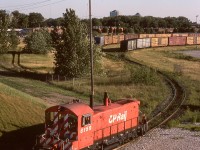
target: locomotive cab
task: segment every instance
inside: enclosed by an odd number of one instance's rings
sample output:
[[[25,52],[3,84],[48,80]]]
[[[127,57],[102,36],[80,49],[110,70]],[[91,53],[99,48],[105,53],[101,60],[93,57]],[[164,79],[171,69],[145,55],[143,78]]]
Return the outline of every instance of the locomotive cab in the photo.
[[[92,133],[92,120],[93,110],[87,105],[83,103],[75,102],[76,103],[72,103],[63,105],[59,105],[48,108],[45,112],[45,133],[37,138],[36,144],[34,148],[35,150],[44,149],[54,150],[59,149],[65,150],[70,149],[80,149],[80,147],[84,147],[86,143],[87,144],[92,145],[93,143],[92,136],[90,140],[90,138],[85,138],[88,133]],[[82,141],[81,143],[78,141]]]

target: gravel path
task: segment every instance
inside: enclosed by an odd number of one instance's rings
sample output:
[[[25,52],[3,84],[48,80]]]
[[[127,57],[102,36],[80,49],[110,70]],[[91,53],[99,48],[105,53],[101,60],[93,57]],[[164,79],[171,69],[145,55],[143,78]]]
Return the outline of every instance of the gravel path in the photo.
[[[157,128],[157,129],[141,138],[140,140],[135,143],[130,143],[124,148],[122,149],[129,150],[200,150],[200,132],[192,132],[187,130],[179,129],[180,128],[165,129]]]

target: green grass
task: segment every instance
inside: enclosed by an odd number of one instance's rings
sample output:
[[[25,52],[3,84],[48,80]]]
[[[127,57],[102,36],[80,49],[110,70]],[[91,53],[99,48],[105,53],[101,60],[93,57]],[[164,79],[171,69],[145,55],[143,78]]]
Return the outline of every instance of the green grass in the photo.
[[[18,129],[34,125],[39,124],[44,122],[44,111],[46,107],[46,105],[40,101],[42,100],[34,97],[15,89],[8,86],[4,84],[0,83],[0,90],[1,88],[0,97],[0,135],[4,132],[12,131]]]
[[[5,68],[8,69],[14,69],[16,65],[18,70],[23,70],[40,73],[53,73],[54,61],[54,57],[52,53],[50,53],[46,55],[27,54],[21,54],[20,57],[20,66],[17,65],[18,56],[16,54],[15,57],[15,62],[14,60],[15,65],[13,67],[12,62],[12,55],[10,54],[1,54],[0,56],[0,60],[2,60],[0,64],[0,66]]]
[[[68,99],[60,97],[63,96],[70,96],[79,98],[83,99],[87,99],[88,98],[81,95],[80,94],[65,90],[66,89],[60,88],[58,87],[45,82],[29,79],[22,78],[18,77],[1,77],[0,79],[0,83],[1,82],[7,85],[23,92],[35,97],[41,98],[42,101],[44,101],[44,99],[51,99],[56,102],[61,103],[68,102]],[[47,102],[48,104],[48,101]]]
[[[165,56],[172,58],[181,59],[191,61],[200,61],[200,59],[198,58],[193,57],[188,55],[185,55],[185,54],[172,51],[164,51],[163,54],[164,52]]]
[[[149,113],[162,101],[167,98],[167,96],[169,93],[168,88],[156,74],[150,74],[152,75],[158,80],[156,81],[152,81],[147,84],[142,81],[139,83],[135,84],[135,79],[131,78],[131,72],[136,74],[140,69],[141,68],[137,65],[132,65],[125,63],[121,69],[121,70],[117,72],[108,70],[106,71],[104,76],[95,77],[95,82],[94,86],[95,92],[95,99],[97,103],[102,103],[103,97],[103,93],[107,91],[110,98],[110,99],[114,101],[121,98],[125,98],[130,97],[138,99],[141,101],[141,110],[147,114],[151,114]],[[53,82],[53,85],[54,84],[65,89],[70,90],[74,92],[79,93],[83,95],[88,95],[89,92],[90,94],[90,80],[89,78],[85,78],[83,79],[79,79],[71,80],[63,82]],[[116,60],[108,59],[111,61],[116,62],[114,61],[121,62],[121,60]],[[118,63],[114,63],[115,65]]]
[[[42,103],[42,99],[34,97],[28,94],[16,89],[6,85],[0,82],[0,137],[0,149],[16,150],[23,149],[32,149],[33,146],[35,142],[36,135],[41,134],[44,130],[44,111],[47,107],[45,103]]]
[[[176,51],[185,50],[191,50],[196,48],[193,46],[184,46],[177,47],[179,46],[175,47],[171,47],[153,48],[137,51],[127,53],[126,56],[130,59],[135,60],[142,63],[165,72],[169,75],[170,75],[178,81],[185,89],[187,95],[186,98],[184,105],[200,106],[200,66],[199,68],[200,63],[199,59],[189,57],[181,54],[177,54]],[[169,126],[178,126],[180,122],[188,121],[192,123],[195,122],[200,122],[199,118],[200,114],[194,110],[189,110],[191,111],[189,114],[186,110],[186,112],[182,114],[181,118],[177,121],[178,120],[174,120],[169,123]],[[179,74],[177,71],[174,66],[178,66],[181,72]]]

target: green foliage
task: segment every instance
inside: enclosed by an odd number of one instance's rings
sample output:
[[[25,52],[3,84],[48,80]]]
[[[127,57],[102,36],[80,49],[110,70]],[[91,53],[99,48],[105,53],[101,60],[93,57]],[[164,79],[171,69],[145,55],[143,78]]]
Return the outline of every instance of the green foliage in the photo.
[[[47,54],[51,49],[51,44],[50,46],[51,41],[51,37],[49,33],[46,31],[41,30],[43,31],[38,31],[34,32],[30,35],[25,38],[25,43],[27,44],[24,50],[24,52],[38,54]]]
[[[167,123],[167,127],[172,128],[173,127],[177,127],[180,123],[181,122],[177,119],[175,120],[171,120],[168,122]]]
[[[82,76],[88,73],[90,69],[90,54],[89,41],[88,36],[89,38],[88,32],[87,25],[80,21],[80,19],[75,15],[75,11],[70,9],[69,10],[67,9],[65,14],[64,12],[64,25],[62,29],[63,33],[59,34],[56,29],[52,34],[53,44],[56,50],[55,57],[55,73],[57,74],[64,75],[68,77],[77,77]],[[96,55],[98,50],[97,51],[94,47],[94,60],[97,60],[97,57],[100,58]],[[98,63],[98,60],[94,62]]]
[[[30,13],[29,16],[28,20],[29,22],[29,27],[39,27],[43,24],[44,18],[41,13]]]
[[[19,43],[19,38],[14,30],[12,30],[9,35],[9,46],[10,44],[9,49],[12,50],[16,50],[17,46],[20,42]]]
[[[200,122],[200,111],[192,111],[188,108],[185,112],[183,116],[181,117],[180,121],[183,122],[189,122],[193,123]]]
[[[9,17],[5,10],[0,10],[0,54],[5,53],[8,51],[9,45],[9,38],[7,32],[8,27],[9,23]]]
[[[131,76],[132,83],[133,82],[137,84],[153,85],[155,85],[158,80],[158,76],[155,71],[155,70],[150,69],[150,68],[144,67],[142,67],[134,69],[130,68]]]

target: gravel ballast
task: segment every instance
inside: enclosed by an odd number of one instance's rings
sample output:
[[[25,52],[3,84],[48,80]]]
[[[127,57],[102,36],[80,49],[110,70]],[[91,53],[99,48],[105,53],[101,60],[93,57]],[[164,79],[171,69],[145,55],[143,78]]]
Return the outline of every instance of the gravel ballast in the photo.
[[[158,129],[156,129],[150,133],[149,133],[142,137],[139,141],[135,142],[131,142],[127,144],[125,148],[122,149],[129,150],[200,150],[200,132],[186,130],[178,128],[166,129],[156,128]]]

